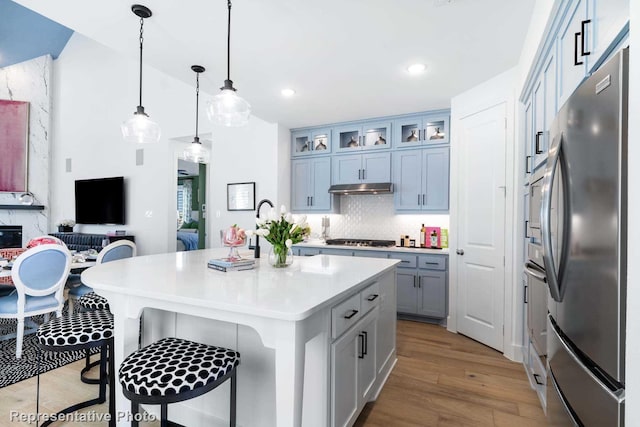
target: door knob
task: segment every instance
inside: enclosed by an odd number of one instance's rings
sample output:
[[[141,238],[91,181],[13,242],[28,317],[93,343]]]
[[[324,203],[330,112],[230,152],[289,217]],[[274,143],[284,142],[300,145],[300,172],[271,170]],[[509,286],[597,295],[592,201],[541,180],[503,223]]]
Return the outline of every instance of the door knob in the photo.
[[[464,250],[462,249],[457,249],[456,252],[459,255],[464,255]]]

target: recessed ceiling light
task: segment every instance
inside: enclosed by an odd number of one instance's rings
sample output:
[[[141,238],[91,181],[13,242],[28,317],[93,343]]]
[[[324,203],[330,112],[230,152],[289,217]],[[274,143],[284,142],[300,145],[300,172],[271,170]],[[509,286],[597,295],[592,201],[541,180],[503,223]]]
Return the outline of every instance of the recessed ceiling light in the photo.
[[[286,88],[281,90],[281,95],[285,97],[291,97],[296,94],[296,91],[290,88]]]
[[[426,68],[426,65],[421,63],[417,63],[408,67],[407,70],[410,74],[415,75],[420,74],[424,72]]]

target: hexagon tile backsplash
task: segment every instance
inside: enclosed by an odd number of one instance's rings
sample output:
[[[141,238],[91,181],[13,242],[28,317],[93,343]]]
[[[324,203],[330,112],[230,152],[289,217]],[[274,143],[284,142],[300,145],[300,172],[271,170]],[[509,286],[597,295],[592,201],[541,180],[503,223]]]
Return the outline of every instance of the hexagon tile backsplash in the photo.
[[[322,231],[321,218],[327,215],[330,219],[329,237],[334,238],[347,238],[393,240],[399,241],[401,235],[409,235],[411,239],[419,240],[421,225],[445,228],[449,229],[449,215],[408,214],[396,214],[394,210],[393,194],[371,195],[341,196],[340,207],[340,214],[319,215],[321,214],[308,215],[308,220],[312,233],[311,238],[319,238]]]

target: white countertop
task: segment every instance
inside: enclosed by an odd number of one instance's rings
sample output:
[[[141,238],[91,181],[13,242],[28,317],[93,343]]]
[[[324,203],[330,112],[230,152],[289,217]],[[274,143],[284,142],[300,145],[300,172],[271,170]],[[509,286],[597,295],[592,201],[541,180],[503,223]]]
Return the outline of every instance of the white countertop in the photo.
[[[325,248],[372,251],[391,252],[398,252],[420,254],[424,254],[449,255],[449,248],[438,249],[424,248],[398,247],[373,247],[359,246],[337,245],[328,245],[322,240],[309,240],[311,241],[294,244],[294,247]]]
[[[285,320],[302,320],[319,310],[338,301],[358,287],[365,287],[372,278],[394,268],[399,261],[390,259],[368,258],[348,258],[339,256],[319,255],[312,257],[295,257],[293,265],[287,268],[276,269],[269,265],[266,257],[261,258],[255,269],[246,271],[222,272],[206,267],[208,259],[225,257],[228,249],[206,249],[202,250],[143,256],[109,262],[86,270],[82,275],[82,282],[97,290],[101,290],[178,302],[199,306]]]

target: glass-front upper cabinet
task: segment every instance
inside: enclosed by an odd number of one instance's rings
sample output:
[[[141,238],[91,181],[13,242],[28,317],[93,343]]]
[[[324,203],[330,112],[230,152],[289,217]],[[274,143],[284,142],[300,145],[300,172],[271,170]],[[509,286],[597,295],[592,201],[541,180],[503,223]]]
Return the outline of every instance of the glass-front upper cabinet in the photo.
[[[326,154],[331,152],[331,128],[322,128],[320,129],[302,130],[292,132],[292,150],[291,154],[293,157],[302,156],[313,154]]]
[[[394,122],[394,145],[396,148],[403,147],[409,147],[419,145],[448,144],[450,140],[449,137],[449,116],[445,114],[440,115],[425,115],[399,119]]]
[[[383,149],[390,148],[391,126],[391,121],[365,122],[355,123],[334,128],[333,133],[336,144],[335,151],[351,151],[360,150]]]

